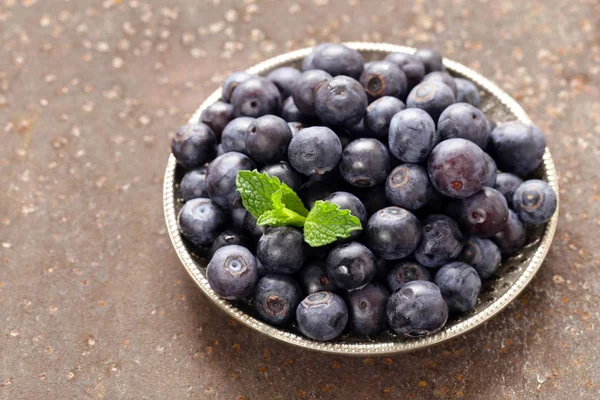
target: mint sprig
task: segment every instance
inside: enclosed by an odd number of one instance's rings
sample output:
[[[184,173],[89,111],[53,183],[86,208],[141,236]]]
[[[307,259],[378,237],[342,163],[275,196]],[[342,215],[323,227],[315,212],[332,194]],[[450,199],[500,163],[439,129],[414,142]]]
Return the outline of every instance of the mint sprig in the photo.
[[[304,227],[304,239],[312,247],[319,247],[333,242],[339,238],[348,238],[351,232],[362,229],[359,219],[351,214],[349,210],[341,210],[339,205],[323,201],[317,201],[312,209],[308,211],[296,193],[288,186],[277,178],[255,171],[239,171],[236,181],[237,189],[241,196],[244,207],[256,218],[259,225]]]

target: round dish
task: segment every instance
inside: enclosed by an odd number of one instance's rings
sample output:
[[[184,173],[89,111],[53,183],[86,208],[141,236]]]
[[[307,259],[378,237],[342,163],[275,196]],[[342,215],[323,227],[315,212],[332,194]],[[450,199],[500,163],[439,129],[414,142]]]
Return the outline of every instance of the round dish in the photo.
[[[171,154],[168,161],[164,178],[163,199],[167,229],[176,252],[187,271],[204,293],[220,308],[236,320],[270,337],[302,348],[343,355],[383,355],[411,351],[434,345],[458,336],[479,326],[497,314],[519,295],[540,268],[553,240],[558,220],[558,210],[547,224],[529,232],[529,242],[521,251],[502,262],[497,278],[484,283],[476,307],[469,313],[459,316],[451,316],[443,329],[435,335],[416,339],[406,339],[387,331],[371,339],[344,335],[331,342],[320,342],[311,340],[301,335],[294,329],[283,329],[268,325],[253,317],[247,304],[223,300],[211,289],[205,275],[208,260],[194,253],[194,249],[182,240],[177,224],[177,215],[183,203],[179,194],[179,185],[182,175]],[[452,75],[467,78],[477,85],[482,95],[482,110],[496,122],[516,120],[529,124],[533,122],[516,101],[492,82],[464,65],[444,58],[444,65]],[[287,65],[299,67],[302,60],[312,49],[306,48],[271,58],[248,69],[249,73],[264,75],[276,68]],[[349,42],[345,44],[361,52],[366,61],[384,58],[386,54],[393,52],[414,53],[414,48],[382,43]],[[546,180],[558,195],[557,173],[550,152],[546,147],[543,164],[535,174],[538,178]],[[220,88],[207,98],[189,120],[198,121],[202,110],[222,97]]]

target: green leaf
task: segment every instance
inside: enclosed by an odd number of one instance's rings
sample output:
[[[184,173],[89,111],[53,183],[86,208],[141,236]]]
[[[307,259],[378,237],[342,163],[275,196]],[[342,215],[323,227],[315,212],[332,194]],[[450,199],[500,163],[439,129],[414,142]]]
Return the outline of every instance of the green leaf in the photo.
[[[257,219],[257,224],[261,225],[280,226],[293,226],[300,227],[304,226],[306,218],[285,207],[285,205],[282,201],[283,194],[282,190],[278,190],[271,196],[273,209],[265,212]]]
[[[304,233],[305,241],[312,247],[319,247],[333,242],[339,238],[345,238],[349,237],[351,232],[362,229],[361,223],[357,217],[352,215],[349,210],[344,210],[340,209],[339,205],[323,201],[317,201],[307,217],[304,226]]]
[[[257,219],[264,213],[273,209],[273,203],[272,198],[273,194],[279,190],[282,192],[281,201],[287,208],[304,217],[308,216],[308,211],[304,206],[300,199],[294,191],[276,177],[272,177],[265,173],[260,173],[256,170],[252,171],[239,171],[236,180],[237,189],[241,196],[244,207]]]

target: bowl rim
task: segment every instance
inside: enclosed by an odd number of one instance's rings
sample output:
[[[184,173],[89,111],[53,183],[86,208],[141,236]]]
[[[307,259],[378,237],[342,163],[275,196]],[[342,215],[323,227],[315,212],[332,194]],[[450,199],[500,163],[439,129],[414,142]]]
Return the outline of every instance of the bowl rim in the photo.
[[[522,292],[540,268],[549,250],[557,227],[559,210],[559,195],[557,174],[550,150],[546,147],[543,159],[543,168],[548,182],[557,194],[557,210],[545,227],[535,252],[519,277],[505,293],[497,298],[485,308],[450,327],[430,336],[402,341],[387,341],[368,343],[352,343],[318,342],[267,324],[241,311],[232,303],[219,297],[210,287],[206,278],[191,256],[183,241],[178,229],[174,195],[176,162],[174,156],[170,153],[165,173],[163,187],[163,205],[167,229],[174,248],[179,258],[191,277],[208,298],[235,320],[267,336],[298,347],[332,354],[361,356],[374,355],[386,355],[417,350],[441,343],[461,335],[481,325],[495,316]],[[532,124],[532,120],[515,100],[494,83],[468,67],[445,57],[442,62],[447,69],[472,81],[488,92],[510,110],[515,119],[526,124]],[[257,64],[245,71],[254,74],[261,74],[274,68],[300,60],[312,51],[312,46],[282,54]],[[345,42],[344,44],[361,52],[387,53],[396,52],[415,53],[415,48],[385,43],[357,42]],[[201,113],[206,107],[221,98],[220,87],[207,98],[190,118],[190,122],[198,121]]]

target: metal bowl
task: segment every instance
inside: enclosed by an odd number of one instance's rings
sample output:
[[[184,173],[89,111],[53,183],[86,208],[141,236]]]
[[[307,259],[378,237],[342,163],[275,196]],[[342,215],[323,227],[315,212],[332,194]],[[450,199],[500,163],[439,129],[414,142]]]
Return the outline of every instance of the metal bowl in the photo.
[[[182,239],[177,227],[177,215],[183,203],[180,197],[179,184],[182,174],[172,154],[167,163],[163,192],[166,223],[172,243],[183,265],[202,291],[220,308],[236,320],[265,335],[302,348],[337,354],[354,355],[379,355],[405,352],[427,347],[453,338],[482,325],[498,313],[519,295],[541,266],[553,240],[558,220],[558,211],[546,225],[529,231],[528,243],[519,253],[504,260],[495,279],[485,282],[475,308],[469,313],[459,316],[451,316],[444,328],[436,334],[419,339],[407,339],[386,331],[374,338],[361,338],[348,334],[330,342],[313,341],[301,335],[295,326],[285,329],[274,327],[260,321],[252,316],[247,302],[233,302],[222,299],[211,289],[205,276],[207,260],[200,255],[195,253],[195,249]],[[474,71],[455,61],[444,59],[444,64],[448,71],[454,75],[469,79],[477,85],[482,95],[482,110],[495,122],[518,120],[527,124],[533,123],[516,101],[492,82]],[[250,73],[264,75],[276,68],[287,65],[299,67],[303,58],[311,52],[310,47],[271,58],[248,69]],[[389,53],[396,52],[414,53],[415,49],[407,47],[381,43],[350,42],[345,44],[361,52],[366,61],[382,59]],[[543,164],[535,173],[536,177],[546,180],[558,194],[557,174],[550,152],[546,147]],[[198,121],[202,110],[222,97],[220,88],[210,95],[189,120]]]

